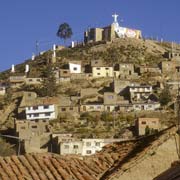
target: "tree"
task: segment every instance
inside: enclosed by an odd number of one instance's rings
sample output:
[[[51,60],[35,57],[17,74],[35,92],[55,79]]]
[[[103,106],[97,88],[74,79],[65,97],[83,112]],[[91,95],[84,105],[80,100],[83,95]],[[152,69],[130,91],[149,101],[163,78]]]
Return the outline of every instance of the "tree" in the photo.
[[[162,106],[164,106],[168,104],[171,100],[171,95],[168,87],[165,87],[161,93],[159,97],[159,100]]]
[[[70,39],[73,34],[72,30],[68,23],[64,23],[60,25],[56,34],[58,37],[64,40],[64,43],[66,43],[66,41],[69,37]]]
[[[51,66],[47,66],[47,67],[44,72],[44,79],[42,83],[43,87],[40,90],[41,97],[42,96],[48,96],[52,97],[57,95],[57,91],[56,80],[55,75],[53,71]]]

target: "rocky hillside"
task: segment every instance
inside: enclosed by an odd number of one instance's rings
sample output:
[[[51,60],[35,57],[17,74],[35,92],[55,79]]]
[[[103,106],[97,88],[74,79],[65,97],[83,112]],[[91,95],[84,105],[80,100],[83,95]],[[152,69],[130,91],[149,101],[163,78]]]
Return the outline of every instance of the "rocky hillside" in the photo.
[[[74,48],[68,48],[57,50],[57,63],[54,65],[57,67],[63,67],[65,63],[67,63],[71,60],[81,60],[84,65],[90,63],[90,60],[95,59],[102,59],[108,64],[112,64],[120,62],[129,62],[133,63],[138,66],[139,65],[145,65],[157,66],[159,62],[164,61],[163,55],[165,51],[171,50],[171,43],[167,42],[160,43],[156,41],[150,40],[135,39],[131,39],[125,38],[127,39],[118,39],[111,42],[100,42],[92,44],[82,45],[78,46]],[[24,72],[24,64],[30,64],[30,70],[29,77],[41,77],[45,68],[50,61],[52,56],[52,51],[50,50],[36,57],[34,61],[27,60],[22,64],[16,65],[16,75],[23,74]],[[0,73],[0,79],[6,79],[9,75],[9,70]],[[175,49],[180,49],[180,47],[178,44],[174,44]]]

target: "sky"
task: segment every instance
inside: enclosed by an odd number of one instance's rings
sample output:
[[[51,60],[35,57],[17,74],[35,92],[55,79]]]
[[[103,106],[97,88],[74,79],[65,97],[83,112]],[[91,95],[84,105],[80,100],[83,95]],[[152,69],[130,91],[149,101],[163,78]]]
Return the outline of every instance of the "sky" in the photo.
[[[180,42],[180,25],[179,21],[180,13],[179,9],[180,5],[180,0],[88,0],[34,0],[0,0],[0,24],[1,22],[0,31],[0,71],[2,71],[10,68],[12,64],[18,64],[23,62],[27,59],[31,58],[32,53],[36,53],[36,41],[39,41],[39,51],[44,51],[51,48],[54,43],[60,45],[64,43],[56,35],[56,33],[60,24],[66,22],[70,25],[73,31],[73,35],[71,39],[74,41],[83,41],[83,31],[90,27],[102,27],[111,24],[113,21],[112,14],[117,13],[119,16],[119,22],[121,26],[142,30],[143,37],[147,37],[162,38],[167,41],[171,41]]]

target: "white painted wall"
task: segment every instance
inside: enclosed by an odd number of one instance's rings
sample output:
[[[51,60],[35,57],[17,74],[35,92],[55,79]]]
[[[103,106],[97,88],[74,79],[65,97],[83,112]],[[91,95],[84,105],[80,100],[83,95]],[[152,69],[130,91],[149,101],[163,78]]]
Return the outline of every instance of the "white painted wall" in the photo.
[[[81,66],[82,65],[78,64],[69,63],[70,74],[71,73],[81,73]]]
[[[25,110],[26,114],[26,118],[27,120],[42,119],[54,119],[56,118],[55,105],[48,105],[48,108],[44,108],[44,105],[40,105],[38,106],[34,106],[26,107]],[[33,108],[36,107],[37,107],[37,109]]]

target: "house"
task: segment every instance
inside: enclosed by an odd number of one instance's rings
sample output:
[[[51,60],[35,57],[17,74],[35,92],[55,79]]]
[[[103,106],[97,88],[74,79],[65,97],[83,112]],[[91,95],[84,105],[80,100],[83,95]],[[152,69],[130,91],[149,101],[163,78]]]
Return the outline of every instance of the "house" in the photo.
[[[52,119],[56,119],[57,117],[57,106],[58,102],[57,98],[45,97],[47,98],[37,98],[33,100],[26,103],[25,114],[26,112],[26,119],[28,120],[43,119],[47,119],[51,120]]]
[[[160,129],[160,123],[159,118],[138,118],[137,122],[136,120],[136,125],[137,131],[139,136],[147,134],[146,133],[146,129],[148,128],[149,130],[153,130],[151,129],[159,131]]]
[[[147,111],[151,111],[158,110],[160,107],[160,103],[158,102],[149,101],[145,102],[136,102],[132,103],[133,106],[133,110],[136,111],[144,111],[142,110]]]
[[[22,141],[23,142],[23,146],[25,153],[46,152],[48,152],[48,145],[50,141],[51,135],[51,126],[49,125],[49,121],[45,120],[33,120],[29,121],[23,120],[16,120],[15,122],[15,126],[16,134]]]
[[[57,83],[64,82],[69,82],[71,78],[70,70],[68,69],[59,69],[54,71],[56,80]]]
[[[25,84],[28,85],[38,85],[42,83],[43,81],[43,79],[41,78],[26,78],[25,80]]]
[[[117,111],[124,110],[124,109],[128,110],[127,108],[129,107],[130,109],[129,102],[128,100],[123,100],[125,99],[121,96],[119,96],[115,93],[110,92],[106,92],[105,94],[104,92],[104,107],[105,111],[111,112],[113,111]]]
[[[75,74],[73,73],[77,74],[82,72],[82,70],[81,61],[69,61],[69,68],[70,74]]]
[[[75,138],[71,135],[68,134],[66,137],[65,134],[58,134],[60,135],[53,134],[54,142],[54,143],[56,147],[56,153],[58,153],[61,155],[65,155],[69,154],[76,155],[88,156],[94,154],[99,151],[101,151],[104,146],[111,143],[118,142],[122,141],[122,139],[79,139]]]
[[[23,95],[20,105],[18,109],[18,117],[21,119],[33,120],[40,119],[55,119],[57,116],[57,110],[58,98],[56,97],[51,97],[39,98],[35,92],[24,92]]]
[[[72,100],[72,98],[68,96],[58,96],[58,101],[57,108],[58,114],[67,113],[78,113],[79,111],[78,103],[78,99],[76,100]]]
[[[128,88],[130,84],[130,81],[124,80],[115,79],[113,82],[113,89],[116,94],[123,95],[128,94]]]
[[[80,112],[103,112],[104,110],[104,104],[99,102],[100,103],[96,102],[91,102],[93,103],[85,103],[80,105]]]
[[[138,101],[145,100],[149,97],[152,92],[152,86],[148,85],[131,85],[130,87],[129,85],[129,89],[130,99],[132,101]]]
[[[10,76],[9,79],[10,87],[14,88],[18,88],[19,87],[25,83],[26,76]]]
[[[145,73],[150,73],[154,75],[155,73],[156,75],[159,74],[157,75],[161,74],[161,69],[158,67],[153,67],[141,66],[137,68],[139,70],[137,70],[140,75],[144,74]]]
[[[91,62],[92,72],[92,76],[93,78],[104,77],[112,77],[114,76],[113,71],[113,66],[110,66],[105,63],[101,60],[92,60]]]
[[[123,78],[128,79],[133,77],[134,76],[138,76],[138,74],[134,72],[134,65],[131,63],[119,63],[121,64],[116,64],[114,67],[114,77],[119,78]]]

